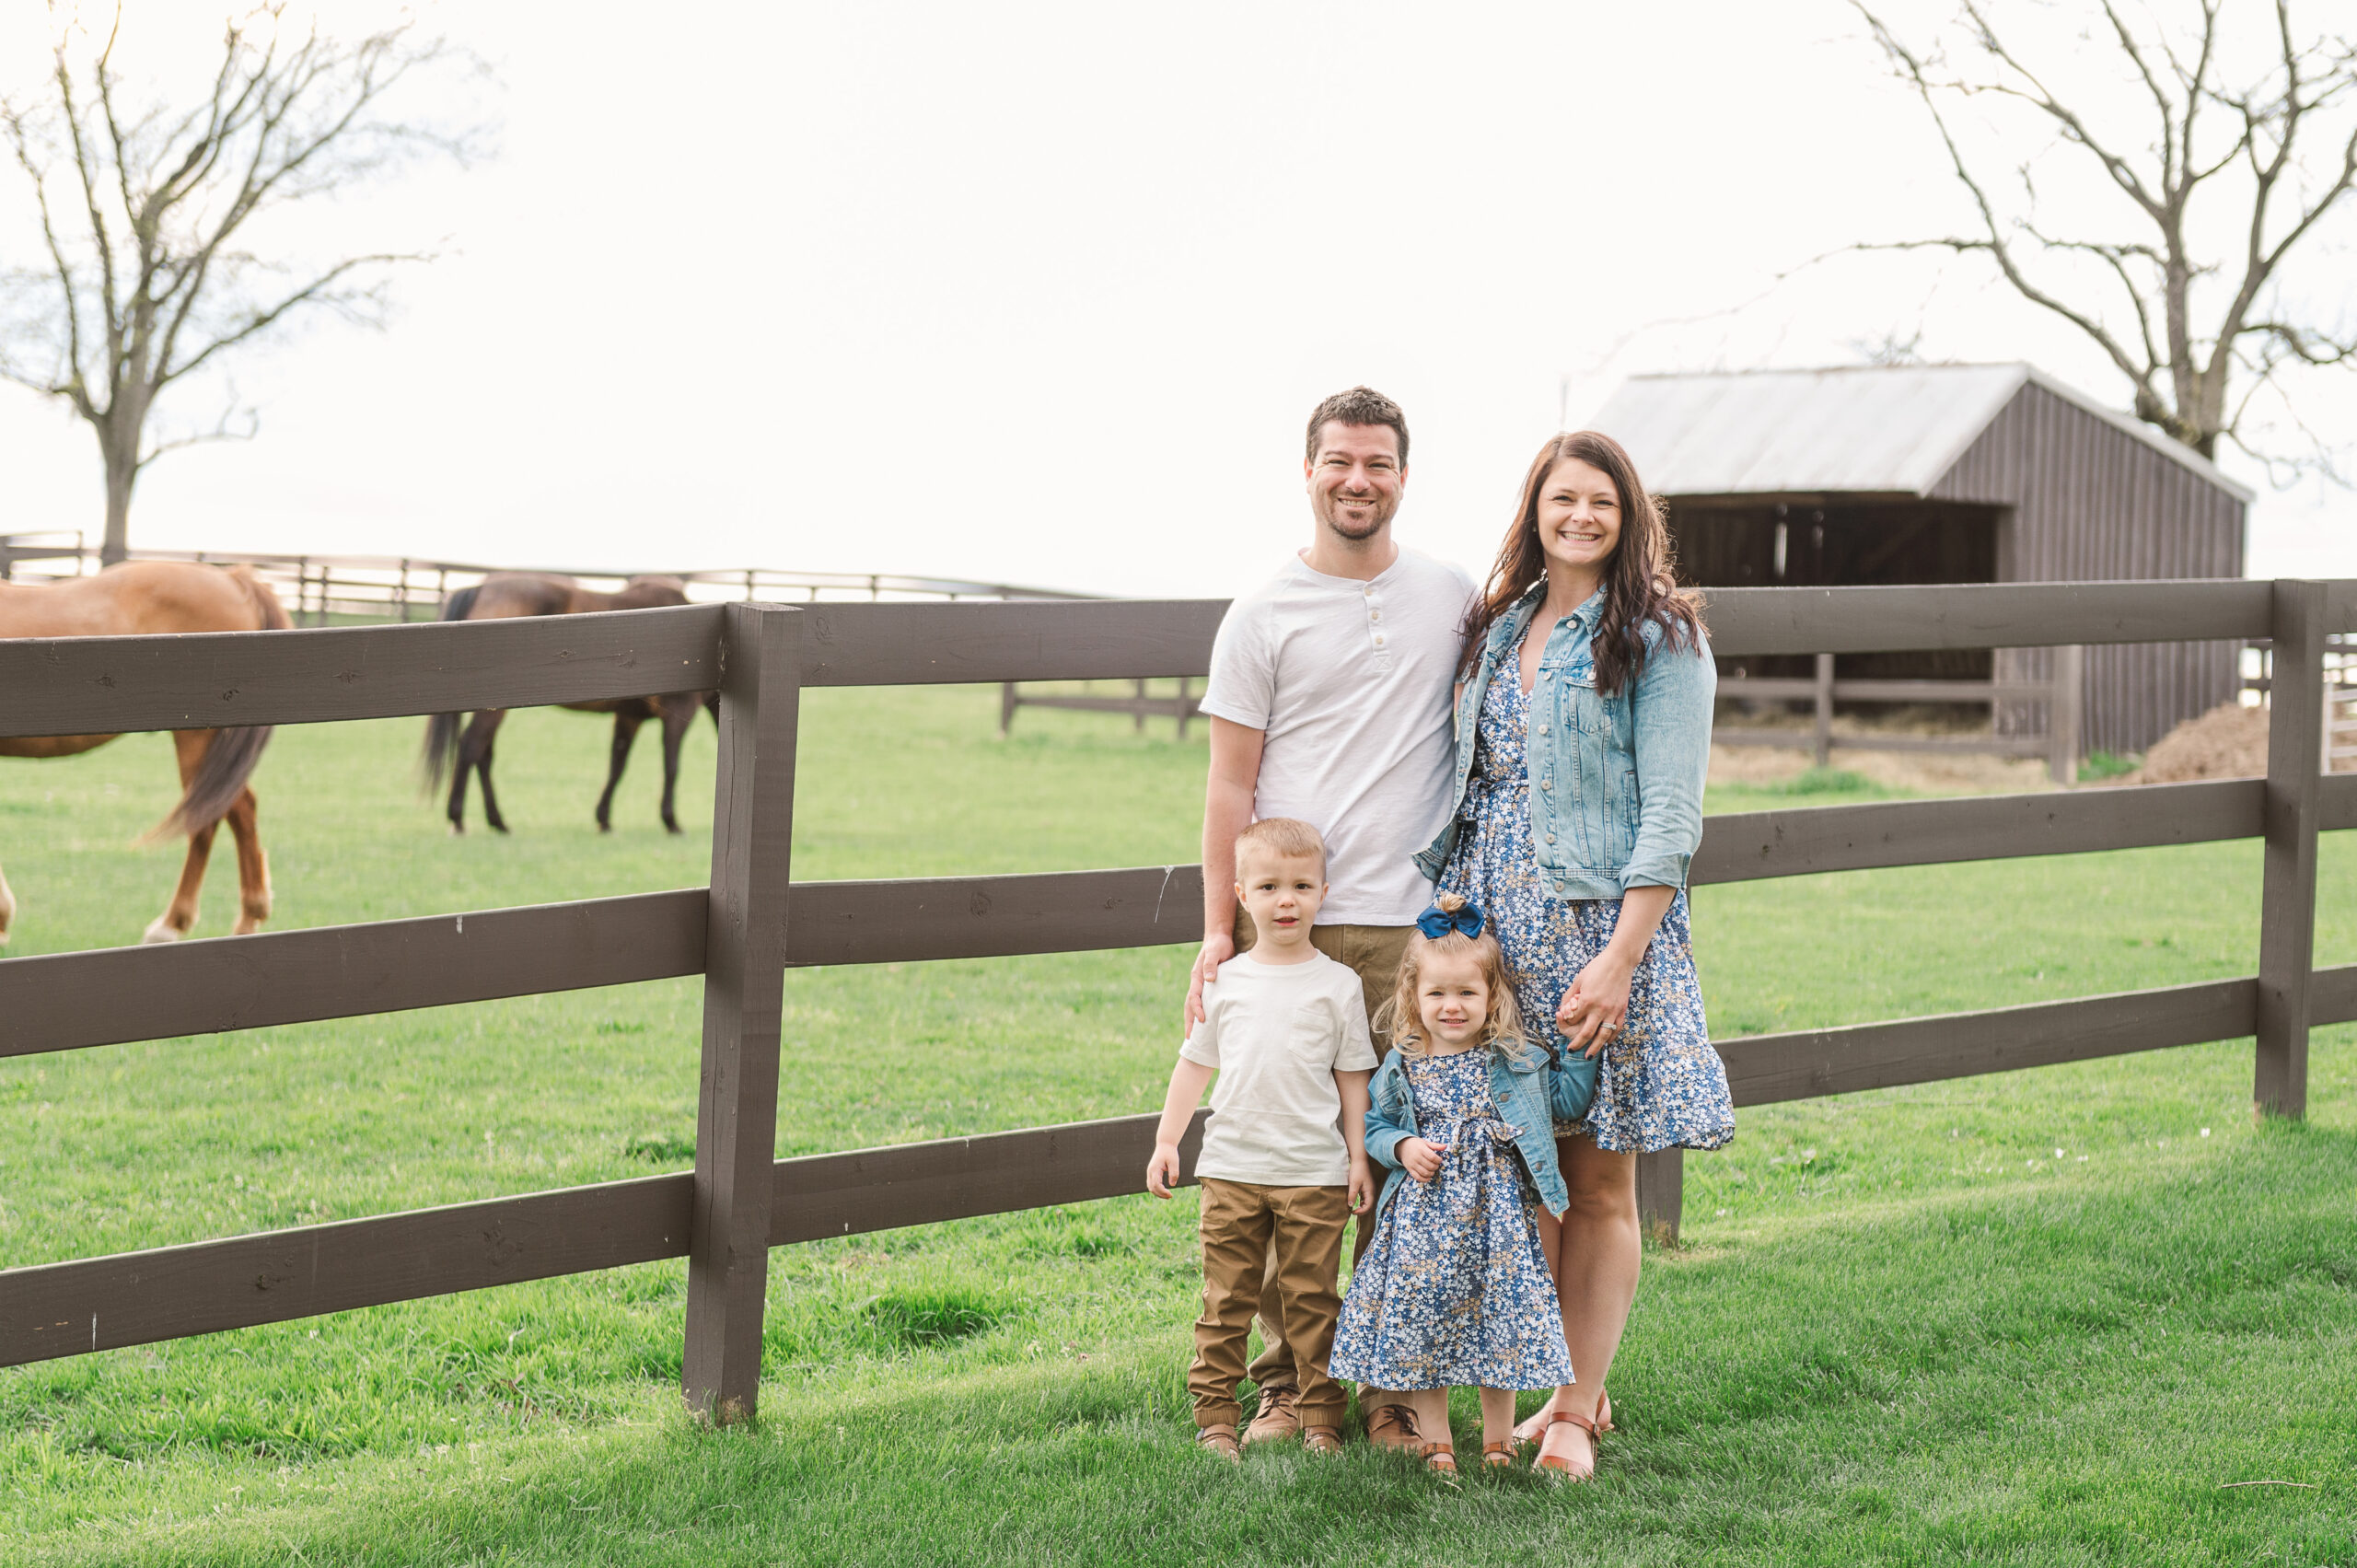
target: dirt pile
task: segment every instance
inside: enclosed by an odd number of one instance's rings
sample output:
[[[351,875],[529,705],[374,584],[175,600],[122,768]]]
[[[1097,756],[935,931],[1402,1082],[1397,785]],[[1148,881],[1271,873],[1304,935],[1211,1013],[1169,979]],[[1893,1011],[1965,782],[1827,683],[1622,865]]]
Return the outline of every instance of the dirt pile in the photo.
[[[2269,717],[2267,709],[2227,703],[2196,718],[2179,723],[2147,751],[2141,768],[2124,778],[2122,783],[2167,783],[2265,775],[2268,767]]]

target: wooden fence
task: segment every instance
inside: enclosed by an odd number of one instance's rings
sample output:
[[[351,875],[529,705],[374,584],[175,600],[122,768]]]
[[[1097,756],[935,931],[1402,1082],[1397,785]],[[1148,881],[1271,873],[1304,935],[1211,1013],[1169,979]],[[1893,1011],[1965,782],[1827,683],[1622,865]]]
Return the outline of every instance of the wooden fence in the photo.
[[[188,636],[0,642],[0,736],[331,721],[716,689],[723,706],[710,886],[578,902],[0,960],[0,1055],[19,1055],[689,975],[706,977],[694,1170],[0,1272],[0,1364],[16,1364],[671,1257],[690,1260],[683,1383],[690,1407],[721,1422],[754,1413],[768,1248],[797,1241],[1135,1192],[1153,1136],[1153,1114],[803,1158],[773,1158],[784,970],[789,967],[997,956],[1186,943],[1199,937],[1200,871],[1186,865],[1030,876],[792,883],[789,869],[798,698],[805,687],[1202,676],[1224,605],[1216,602],[721,605],[560,618]],[[2255,1102],[2268,1114],[2303,1114],[2310,1025],[2357,1019],[2357,967],[2312,969],[2318,831],[2357,827],[2357,778],[2319,772],[2323,637],[2357,622],[2357,583],[2223,581],[1718,591],[1712,612],[1715,643],[1730,651],[1778,654],[2273,637],[2282,658],[2269,777],[2137,788],[1793,809],[1710,818],[1695,883],[2258,837],[2265,841],[2259,972],[2251,977],[1981,1012],[1721,1041],[1738,1105],[1754,1105],[2255,1035]],[[1673,1152],[1640,1161],[1640,1202],[1655,1223],[1676,1226],[1680,1164]]]
[[[2084,648],[2075,645],[2055,647],[2050,679],[2039,681],[1836,679],[1832,653],[1817,654],[1813,678],[1723,678],[1718,691],[1721,700],[1804,701],[1812,703],[1813,729],[1805,732],[1783,728],[1720,727],[1713,736],[1716,744],[1805,748],[1812,750],[1817,767],[1828,767],[1834,746],[1861,750],[1922,751],[2043,758],[2055,783],[2067,784],[2076,781],[2083,716]],[[1978,706],[1989,709],[1991,724],[1987,734],[1918,736],[1874,731],[1835,737],[1832,723],[1837,701]],[[2043,714],[2043,734],[2001,733],[1996,711],[2006,703],[2031,704]]]

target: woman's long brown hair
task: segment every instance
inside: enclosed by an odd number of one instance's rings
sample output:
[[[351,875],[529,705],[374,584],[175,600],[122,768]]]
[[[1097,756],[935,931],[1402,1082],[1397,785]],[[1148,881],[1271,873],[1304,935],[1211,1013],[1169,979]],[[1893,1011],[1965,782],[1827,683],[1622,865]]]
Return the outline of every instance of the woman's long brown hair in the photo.
[[[1545,573],[1546,559],[1538,533],[1538,497],[1558,462],[1576,459],[1608,474],[1620,500],[1621,535],[1602,577],[1606,603],[1592,644],[1598,691],[1614,693],[1641,673],[1646,655],[1642,628],[1648,620],[1660,626],[1665,649],[1700,649],[1703,632],[1699,596],[1676,587],[1673,550],[1662,510],[1644,489],[1626,451],[1612,437],[1585,430],[1550,437],[1530,466],[1513,524],[1492,569],[1481,599],[1467,621],[1460,669],[1468,675],[1476,668],[1487,633]]]

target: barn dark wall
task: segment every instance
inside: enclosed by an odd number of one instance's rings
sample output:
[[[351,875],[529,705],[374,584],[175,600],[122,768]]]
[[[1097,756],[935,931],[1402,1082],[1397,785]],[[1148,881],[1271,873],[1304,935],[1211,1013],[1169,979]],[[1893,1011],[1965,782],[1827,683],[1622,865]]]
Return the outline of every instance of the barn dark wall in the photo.
[[[1999,581],[2149,579],[2239,576],[2243,567],[2245,503],[2180,463],[2103,420],[2034,384],[2026,386],[1932,490],[1934,498],[2001,505],[2011,510],[1998,532],[1996,575]],[[2090,647],[2086,656],[2085,749],[2142,751],[2177,722],[2231,699],[2239,687],[2236,644],[2198,643]],[[2050,657],[2041,651],[2007,656],[2003,673],[2043,678]]]
[[[1824,499],[1785,505],[1671,497],[1665,500],[1680,582],[1701,587],[1776,586],[1891,586],[1996,581],[1998,538],[2003,507],[1935,501]],[[1987,650],[1941,650],[1906,653],[1842,655],[1836,664],[1840,679],[1988,679],[1992,665]],[[1815,666],[1809,656],[1751,656],[1736,662],[1745,673],[1757,676],[1807,676]],[[1785,525],[1784,571],[1777,573],[1775,540],[1779,521]]]

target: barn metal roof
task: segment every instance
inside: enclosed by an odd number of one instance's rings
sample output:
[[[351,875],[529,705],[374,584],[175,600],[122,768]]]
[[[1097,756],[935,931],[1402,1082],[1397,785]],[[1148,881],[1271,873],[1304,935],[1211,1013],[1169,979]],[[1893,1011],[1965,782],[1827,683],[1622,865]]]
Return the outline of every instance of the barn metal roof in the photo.
[[[2192,450],[2025,364],[1853,367],[1633,377],[1621,384],[1591,423],[1626,446],[1651,489],[1666,495],[1852,493],[1926,495],[2024,387],[2034,384],[2114,426],[2247,503],[2254,494]]]

